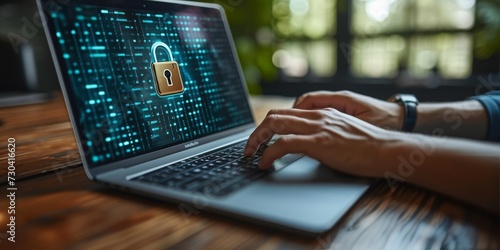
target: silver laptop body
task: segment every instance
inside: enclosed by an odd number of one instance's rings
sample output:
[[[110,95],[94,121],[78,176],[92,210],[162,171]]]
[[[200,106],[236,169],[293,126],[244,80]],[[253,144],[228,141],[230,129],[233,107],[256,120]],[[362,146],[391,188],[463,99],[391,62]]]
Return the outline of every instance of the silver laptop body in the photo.
[[[180,216],[187,218],[208,211],[269,227],[310,236],[316,235],[329,230],[368,189],[370,181],[340,174],[307,157],[287,156],[275,163],[274,171],[222,196],[196,191],[188,191],[148,182],[136,181],[140,177],[169,167],[245,141],[255,127],[247,96],[246,87],[224,11],[220,5],[179,1],[115,1],[75,0],[69,1],[37,0],[54,60],[86,174],[91,179],[128,192],[163,200],[176,205]],[[160,91],[151,68],[155,60],[161,62],[175,62],[182,77],[183,90],[172,94]],[[152,50],[152,45],[161,41],[161,47]],[[165,71],[165,77],[177,73]]]

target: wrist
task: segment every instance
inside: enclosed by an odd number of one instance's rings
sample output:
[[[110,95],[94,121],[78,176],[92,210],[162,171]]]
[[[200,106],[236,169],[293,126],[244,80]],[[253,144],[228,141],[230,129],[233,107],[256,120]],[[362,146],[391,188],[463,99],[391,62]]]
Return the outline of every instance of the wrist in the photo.
[[[405,110],[403,105],[399,103],[391,103],[392,108],[390,109],[392,110],[391,115],[392,120],[391,125],[392,123],[391,129],[399,131],[403,128],[404,124],[405,114]]]
[[[389,102],[384,102],[383,105],[377,106],[377,109],[372,113],[379,114],[372,119],[367,119],[367,121],[379,127],[389,130],[400,131],[403,125],[404,121],[404,108],[401,104],[397,103]]]
[[[380,136],[377,145],[377,149],[375,150],[376,154],[373,160],[373,163],[369,163],[375,167],[376,167],[375,175],[374,177],[378,178],[382,178],[386,177],[386,174],[389,173],[393,174],[398,172],[397,167],[397,163],[398,157],[408,150],[406,149],[410,146],[408,137],[412,136],[414,134],[409,134],[398,131],[389,131],[389,130]]]
[[[387,136],[384,142],[380,145],[379,158],[375,160],[380,164],[377,164],[378,168],[379,178],[388,178],[388,177],[404,182],[413,174],[414,166],[412,162],[416,160],[420,161],[423,148],[430,142],[424,141],[427,139],[424,135],[403,133],[396,131],[391,131],[390,135]]]
[[[480,103],[474,100],[450,103],[421,104],[417,107],[418,119],[413,132],[428,134],[437,134],[462,137],[474,139],[483,139],[486,137],[487,129],[487,115]]]

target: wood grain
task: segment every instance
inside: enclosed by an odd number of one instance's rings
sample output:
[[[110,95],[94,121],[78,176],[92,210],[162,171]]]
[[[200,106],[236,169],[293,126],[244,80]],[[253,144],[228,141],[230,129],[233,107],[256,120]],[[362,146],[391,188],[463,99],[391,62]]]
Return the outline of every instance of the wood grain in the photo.
[[[335,249],[499,249],[498,219],[484,214],[476,209],[422,189],[408,185],[401,185],[391,190],[387,184],[382,181],[371,190],[355,207],[340,226],[339,231],[336,235],[333,242],[329,247]]]
[[[53,101],[47,103],[17,107],[0,109],[0,119],[2,122],[0,125],[0,162],[3,163],[7,162],[7,142],[8,138],[14,138],[16,141],[16,176],[18,180],[50,170],[61,169],[68,167],[75,166],[81,163],[74,138],[72,130],[62,96],[58,94]],[[0,168],[0,184],[7,182],[6,172],[6,168]]]
[[[19,174],[26,179],[17,182],[16,203],[16,244],[6,241],[7,208],[8,204],[5,198],[6,184],[0,184],[0,249],[499,249],[499,219],[475,208],[420,188],[404,184],[391,189],[384,181],[377,182],[331,231],[316,238],[306,238],[275,231],[262,226],[257,226],[213,215],[205,211],[187,216],[181,212],[177,205],[140,197],[109,189],[87,179],[81,165],[62,99],[59,97],[51,103],[0,110],[0,118],[5,122],[0,127],[1,136],[0,153],[1,179],[5,178],[5,143],[7,137],[15,137],[18,142],[17,166]],[[274,98],[255,98],[251,99],[256,119],[261,122],[270,108],[285,108],[291,106],[292,99]]]
[[[263,227],[218,217],[202,210],[200,213],[187,216],[180,211],[177,205],[140,197],[112,190],[87,180],[81,167],[47,174],[39,177],[21,182],[18,186],[17,231],[17,242],[13,244],[1,239],[0,246],[9,246],[4,249],[187,249],[498,249],[499,241],[498,220],[473,208],[410,185],[402,185],[392,190],[383,182],[378,183],[358,202],[336,227],[326,234],[314,239],[300,237],[279,232]],[[0,225],[7,224],[3,215],[0,220]],[[2,201],[0,206],[5,208],[6,202]]]

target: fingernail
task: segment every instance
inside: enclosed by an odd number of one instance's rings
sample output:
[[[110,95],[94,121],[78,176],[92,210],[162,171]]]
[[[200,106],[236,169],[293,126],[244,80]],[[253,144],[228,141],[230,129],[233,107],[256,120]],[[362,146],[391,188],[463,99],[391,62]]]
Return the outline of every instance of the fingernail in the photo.
[[[302,97],[298,97],[300,98],[297,98],[295,102],[294,107],[298,106],[303,100],[305,98]]]
[[[251,155],[252,151],[250,148],[246,148],[244,151],[244,155],[247,156]]]

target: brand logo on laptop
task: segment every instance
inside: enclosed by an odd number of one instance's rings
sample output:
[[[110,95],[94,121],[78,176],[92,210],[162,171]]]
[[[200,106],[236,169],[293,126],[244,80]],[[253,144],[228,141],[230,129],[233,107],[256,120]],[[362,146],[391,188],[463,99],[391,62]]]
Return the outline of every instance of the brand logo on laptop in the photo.
[[[197,141],[196,141],[183,145],[186,147],[184,148],[189,148],[199,145],[199,142]]]

